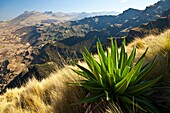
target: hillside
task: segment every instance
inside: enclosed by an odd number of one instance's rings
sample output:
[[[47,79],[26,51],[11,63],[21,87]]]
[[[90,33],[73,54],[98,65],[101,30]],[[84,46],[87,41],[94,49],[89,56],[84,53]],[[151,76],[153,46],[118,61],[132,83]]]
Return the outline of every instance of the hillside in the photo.
[[[21,43],[25,44],[27,42],[34,46],[35,45],[40,45],[46,43],[50,41],[59,41],[68,38],[73,38],[73,41],[76,37],[78,41],[79,40],[78,38],[85,40],[87,36],[96,37],[102,35],[103,40],[105,40],[109,37],[118,37],[116,38],[127,36],[129,31],[133,28],[138,27],[143,24],[145,24],[149,22],[150,21],[154,21],[162,17],[166,16],[162,14],[164,14],[168,15],[164,12],[170,8],[170,6],[166,4],[170,4],[170,0],[162,0],[155,4],[147,7],[145,10],[139,10],[130,8],[126,10],[122,13],[116,16],[98,16],[86,18],[80,20],[64,22],[65,23],[51,23],[50,25],[42,24],[32,27],[34,29],[30,29],[26,27],[16,30],[16,32],[12,32],[16,35],[21,35],[23,30],[25,29],[29,29],[28,32],[24,32],[27,34],[20,36],[21,40]],[[31,40],[27,37],[32,37],[34,41],[29,41]]]
[[[25,11],[25,12],[15,18],[11,20],[5,21],[1,21],[0,24],[0,41],[2,45],[0,47],[1,48],[0,53],[0,62],[1,62],[6,59],[3,58],[10,59],[8,58],[13,57],[12,53],[16,53],[18,48],[28,48],[24,45],[31,40],[32,40],[31,44],[38,41],[38,38],[42,37],[41,39],[44,40],[43,35],[44,37],[43,33],[39,33],[38,31],[41,31],[42,28],[39,29],[38,25],[39,26],[47,26],[51,24],[51,23],[55,23],[57,24],[63,22],[74,20],[82,19],[86,17],[88,17],[100,15],[114,15],[118,13],[116,12],[103,12],[85,13],[86,12],[78,13],[66,13],[58,12],[54,13],[50,11],[45,11],[44,13],[33,11]],[[15,47],[14,48],[12,51],[11,47]],[[42,44],[43,41],[41,41]],[[45,44],[46,42],[46,41],[44,42]]]
[[[148,22],[150,23],[144,24],[136,28],[134,28],[129,32],[127,37],[130,39],[134,39],[135,37],[139,37],[141,38],[150,34],[158,35],[159,34],[165,30],[170,28],[170,15],[166,15],[168,16],[162,17],[154,21],[153,21]]]
[[[65,84],[65,82],[70,81],[74,81],[80,78],[73,73],[70,69],[70,67],[70,66],[65,65],[64,68],[57,71],[52,74],[47,78],[41,81],[37,81],[36,79],[29,80],[29,81],[26,85],[19,88],[11,89],[7,90],[7,92],[0,96],[0,112],[3,113],[7,113],[5,112],[12,113],[12,112],[19,113],[37,113],[35,112],[42,113],[51,112],[58,113],[56,112],[67,113],[78,113],[83,112],[86,110],[81,106],[70,106],[70,104],[76,102],[81,98],[85,97],[86,93],[81,89],[78,87],[70,86],[67,84]],[[133,46],[135,41],[138,48],[137,51],[137,58],[139,58],[147,47],[151,47],[150,48],[145,61],[147,62],[154,58],[155,54],[157,57],[158,63],[155,69],[146,77],[148,78],[158,76],[162,75],[160,74],[165,74],[163,78],[159,83],[160,84],[165,88],[161,89],[155,89],[148,94],[151,96],[149,96],[152,100],[158,107],[161,112],[165,113],[169,113],[170,102],[169,101],[170,96],[169,93],[169,85],[170,65],[169,58],[170,47],[169,43],[170,39],[170,30],[166,30],[165,32],[157,36],[151,35],[141,39],[137,39],[133,42],[129,44],[128,43],[127,49],[128,53],[129,53]],[[86,66],[84,62],[79,62],[82,66],[86,67]],[[108,108],[107,112],[112,112],[111,110],[113,106]],[[101,112],[106,113],[106,111],[99,111]],[[71,67],[72,68],[77,68],[75,67]]]
[[[50,41],[59,41],[67,38],[71,38],[69,40],[75,39],[78,40],[86,40],[88,36],[95,37],[102,37],[103,43],[107,41],[105,40],[110,37],[118,37],[116,38],[127,36],[129,31],[133,28],[138,27],[143,24],[145,24],[149,22],[150,21],[154,21],[159,18],[167,16],[164,11],[166,11],[170,8],[168,4],[169,4],[169,0],[165,0],[157,3],[153,5],[148,7],[144,10],[143,11],[130,8],[122,13],[116,16],[99,16],[82,19],[83,20],[71,21],[57,24],[53,23],[52,24],[47,26],[47,25],[42,24],[37,26],[35,26],[30,29],[31,27],[26,27],[19,29],[12,33],[15,35],[20,35],[21,35],[21,41],[22,45],[28,42],[32,45],[41,45],[46,43]],[[25,33],[27,34],[23,35],[22,36],[23,31],[27,31]],[[34,40],[30,41],[30,37],[34,38],[32,39]],[[153,28],[153,26],[150,27]]]
[[[47,77],[51,72],[55,71],[56,64],[61,66],[58,68],[61,68],[66,64],[71,64],[79,59],[80,60],[82,58],[80,50],[84,51],[84,46],[86,46],[88,50],[96,54],[96,47],[95,47],[97,39],[99,38],[105,47],[109,45],[107,38],[114,37],[118,38],[118,42],[120,46],[122,40],[121,37],[123,36],[127,36],[127,42],[131,42],[136,37],[143,37],[154,33],[157,35],[166,29],[170,27],[169,20],[169,13],[167,9],[170,8],[167,4],[170,2],[168,0],[164,0],[157,3],[153,5],[148,7],[143,11],[130,8],[121,14],[117,16],[99,16],[87,18],[81,20],[65,22],[66,23],[57,23],[59,24],[52,23],[48,25],[41,24],[34,26],[27,26],[16,29],[16,28],[11,27],[11,31],[4,27],[7,31],[0,31],[4,35],[0,41],[3,45],[0,50],[0,61],[3,66],[0,66],[1,86],[1,92],[4,92],[6,88],[19,87],[30,78],[34,77],[40,80]],[[52,15],[52,12],[45,12],[44,15]],[[19,18],[24,20],[20,14]],[[149,18],[154,19],[151,22]],[[5,33],[11,34],[6,36]],[[37,12],[32,12],[33,13],[37,14]],[[25,12],[27,14],[31,12],[29,12]],[[149,16],[143,16],[147,14]],[[133,20],[139,20],[137,22]],[[133,23],[128,23],[131,21]],[[154,13],[155,15],[151,15]]]
[[[130,29],[140,26],[142,24],[147,23],[150,21],[155,20],[161,17],[163,12],[168,10],[170,7],[170,6],[166,4],[170,4],[170,1],[168,0],[163,0],[165,1],[160,1],[157,3],[151,6],[149,6],[144,10],[142,11],[130,8],[124,11],[123,13],[116,16],[99,16],[88,18],[83,19],[81,20],[68,22],[61,24],[56,24],[58,25],[53,24],[49,26],[42,29],[42,31],[47,38],[48,40],[53,39],[59,40],[61,39],[68,38],[74,36],[84,37],[86,34],[95,31],[97,31],[102,33],[107,32],[108,37],[109,36],[118,37],[126,36]],[[78,32],[79,35],[75,34]],[[106,38],[107,38],[107,36],[103,37]],[[96,36],[91,36],[94,37]]]

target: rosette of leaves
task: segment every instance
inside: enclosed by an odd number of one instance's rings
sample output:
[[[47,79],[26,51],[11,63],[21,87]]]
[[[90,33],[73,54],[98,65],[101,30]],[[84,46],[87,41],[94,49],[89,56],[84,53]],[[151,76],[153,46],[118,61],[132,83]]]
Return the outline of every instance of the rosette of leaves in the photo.
[[[75,104],[81,104],[85,102],[87,102],[91,103],[103,101],[103,100],[108,101],[113,101],[119,104],[125,111],[132,112],[134,107],[146,112],[148,111],[154,113],[159,113],[159,112],[156,107],[153,106],[151,101],[146,98],[143,94],[143,93],[147,91],[155,85],[162,76],[160,76],[154,79],[150,80],[146,80],[144,79],[149,72],[153,69],[156,64],[155,59],[143,66],[143,62],[145,58],[145,56],[148,50],[148,47],[146,50],[136,63],[134,63],[135,58],[136,54],[136,45],[134,46],[132,51],[130,55],[127,54],[125,45],[126,45],[125,39],[122,43],[121,50],[119,53],[116,39],[111,39],[111,48],[107,48],[107,53],[106,55],[104,51],[102,45],[99,40],[97,43],[97,50],[100,61],[101,62],[97,62],[94,58],[92,54],[86,49],[86,53],[82,52],[83,57],[89,68],[88,69],[78,64],[76,64],[79,68],[81,70],[75,70],[73,69],[74,72],[83,77],[85,78],[73,84],[75,84],[82,87],[86,89],[90,92],[90,96],[86,97]]]

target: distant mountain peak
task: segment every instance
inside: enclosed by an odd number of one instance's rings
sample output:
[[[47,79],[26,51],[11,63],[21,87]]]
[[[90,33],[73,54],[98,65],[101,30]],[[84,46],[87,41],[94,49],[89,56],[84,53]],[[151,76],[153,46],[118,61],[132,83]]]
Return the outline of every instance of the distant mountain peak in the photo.
[[[130,13],[137,12],[141,12],[143,10],[133,9],[135,8],[130,8],[122,12],[125,13]]]
[[[45,11],[44,14],[53,14],[53,12],[51,11]]]
[[[24,13],[29,13],[29,11],[24,11]]]
[[[23,15],[24,14],[33,14],[38,13],[40,12],[34,11],[24,11]],[[21,15],[22,15],[22,14],[21,13]]]

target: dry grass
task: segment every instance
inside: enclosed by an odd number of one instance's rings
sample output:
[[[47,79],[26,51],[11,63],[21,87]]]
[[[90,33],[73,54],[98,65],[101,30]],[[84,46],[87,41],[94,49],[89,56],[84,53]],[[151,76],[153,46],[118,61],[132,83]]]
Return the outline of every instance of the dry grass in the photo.
[[[137,47],[137,54],[136,59],[138,59],[143,53],[148,46],[149,48],[149,49],[146,55],[145,63],[146,63],[151,60],[156,56],[157,56],[158,63],[159,69],[156,71],[159,75],[158,71],[164,71],[159,73],[161,73],[166,72],[167,66],[168,63],[166,63],[168,59],[168,53],[170,50],[170,30],[168,30],[164,32],[157,36],[151,35],[146,37],[142,39],[136,38],[136,40],[133,40],[135,41],[131,43],[127,46],[127,50],[128,54],[132,49],[132,48],[134,45],[134,43],[136,43]],[[159,68],[163,68],[164,69],[161,69]],[[165,64],[167,65],[164,65]]]
[[[35,79],[30,80],[26,85],[20,88],[10,89],[4,94],[0,96],[0,112],[3,113],[52,113],[50,112],[59,113],[79,113],[84,112],[84,108],[80,106],[70,106],[70,104],[75,102],[84,97],[85,96],[85,92],[84,90],[79,88],[80,87],[71,86],[64,83],[76,80],[80,78],[74,74],[71,70],[69,66],[64,66],[66,67],[62,69],[57,72],[52,74],[47,78],[43,80],[40,82]],[[164,85],[168,84],[170,80],[168,79],[170,79],[169,75],[170,75],[168,56],[168,52],[170,49],[170,34],[170,30],[167,30],[167,31],[158,36],[149,36],[141,40],[142,39],[138,39],[134,42],[136,42],[138,46],[137,53],[137,57],[138,59],[148,46],[150,47],[149,51],[147,54],[146,58],[146,62],[147,62],[154,58],[154,56],[158,54],[157,61],[158,59],[158,65],[154,68],[153,72],[149,75],[153,77],[158,76],[161,74],[166,74],[162,81],[163,81]],[[110,104],[110,107],[105,111],[108,113],[113,113],[112,109],[116,110],[120,108],[112,104]],[[134,43],[132,43],[127,46],[127,51],[130,52]],[[170,94],[165,94],[166,99],[168,100],[170,96],[168,95]],[[86,67],[86,63],[81,63],[82,65]],[[152,97],[159,100],[158,101],[162,99],[156,97]],[[97,59],[97,57],[95,54],[95,58]],[[164,93],[168,93],[170,91],[168,91]],[[158,93],[160,97],[160,95],[162,94]],[[120,113],[122,113],[120,109]]]
[[[16,112],[25,113],[45,113],[49,112],[60,113],[79,113],[83,111],[84,109],[80,106],[70,106],[70,104],[75,102],[79,100],[80,98],[84,97],[84,92],[81,88],[66,85],[65,82],[69,81],[73,81],[79,78],[74,78],[75,74],[66,66],[64,69],[60,70],[56,73],[51,75],[49,78],[45,79],[40,82],[35,79],[31,80],[27,83],[25,87],[17,88],[10,90],[8,90],[5,94],[0,96],[0,112],[3,113],[18,113]]]

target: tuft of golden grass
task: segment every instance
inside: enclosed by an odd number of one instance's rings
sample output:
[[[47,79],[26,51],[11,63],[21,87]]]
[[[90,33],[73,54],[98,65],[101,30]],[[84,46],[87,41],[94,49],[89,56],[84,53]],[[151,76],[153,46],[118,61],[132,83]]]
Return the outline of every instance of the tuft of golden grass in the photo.
[[[26,85],[20,88],[10,89],[4,94],[0,96],[0,112],[3,113],[53,113],[80,113],[85,111],[85,109],[81,106],[70,106],[71,103],[77,102],[80,98],[84,98],[86,94],[84,90],[79,87],[77,87],[70,85],[66,84],[66,82],[72,82],[76,81],[81,78],[79,78],[74,72],[72,72],[70,68],[77,68],[75,67],[66,66],[62,69],[57,71],[58,72],[52,73],[48,78],[41,80],[43,81],[38,81],[34,78],[30,80],[29,81]],[[158,76],[162,74],[166,74],[162,80],[161,84],[165,85],[169,84],[170,78],[170,58],[170,30],[168,30],[158,36],[153,36],[153,35],[146,37],[142,39],[137,38],[134,42],[130,43],[127,47],[127,52],[129,53],[132,49],[135,41],[138,47],[137,52],[137,59],[140,57],[147,47],[149,47],[149,50],[146,56],[146,62],[150,61],[151,60],[157,55],[158,64],[150,74],[149,76],[154,77]],[[168,101],[170,96],[168,92],[170,92],[170,90],[164,89],[163,92],[164,92],[163,96],[159,96],[163,94],[159,93],[155,98],[153,95],[153,98],[158,100],[159,101],[168,103],[170,101]],[[112,113],[114,111],[112,110],[117,110],[121,113],[122,113],[120,107],[115,105],[114,103],[110,103],[107,110],[102,112]],[[83,66],[87,67],[86,63],[82,62],[79,63]],[[98,59],[98,55],[95,55],[95,58]],[[167,107],[170,106],[169,104],[167,104]]]
[[[136,43],[136,47],[139,49],[144,49],[145,48],[144,45],[145,45],[144,41],[140,38],[137,38],[135,39]]]
[[[146,63],[151,60],[155,58],[155,56],[156,56],[158,63],[155,68],[154,68],[152,72],[155,72],[155,77],[156,75],[159,76],[161,74],[163,74],[168,71],[168,64],[169,66],[168,59],[168,54],[170,50],[170,30],[166,30],[166,31],[157,36],[153,35],[150,35],[142,39],[137,38],[131,43],[127,46],[127,51],[129,54],[131,50],[135,43],[136,43],[137,47],[137,51],[136,55],[137,53],[136,59],[139,59],[140,57],[147,47],[149,47],[149,49],[146,55],[145,63]]]
[[[29,80],[25,87],[10,89],[4,94],[0,96],[0,112],[3,113],[31,113],[46,113],[50,112],[57,113],[79,113],[85,110],[80,106],[70,106],[71,103],[74,103],[85,96],[84,90],[74,86],[70,86],[65,82],[72,82],[80,78],[75,78],[73,77],[77,77],[70,69],[67,65],[65,68],[60,70],[56,73],[51,74],[50,77],[45,79],[40,82],[35,79]]]

